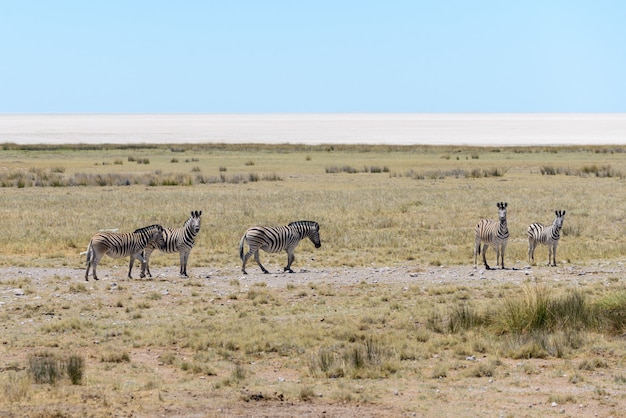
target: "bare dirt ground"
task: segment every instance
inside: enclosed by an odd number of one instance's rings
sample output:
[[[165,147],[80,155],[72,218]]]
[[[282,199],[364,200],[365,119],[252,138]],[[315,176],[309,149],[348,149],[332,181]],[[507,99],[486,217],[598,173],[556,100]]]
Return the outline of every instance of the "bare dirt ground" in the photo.
[[[321,396],[311,400],[285,399],[276,388],[268,388],[258,395],[256,389],[240,388],[236,397],[212,389],[210,377],[199,377],[195,383],[176,390],[147,390],[124,399],[102,399],[103,395],[97,387],[81,389],[79,406],[68,406],[58,392],[49,403],[38,399],[14,404],[4,403],[0,408],[0,416],[65,417],[81,416],[174,417],[366,417],[420,416],[457,417],[493,416],[528,417],[544,416],[597,417],[626,416],[626,386],[616,378],[626,376],[626,361],[603,349],[597,354],[606,359],[608,367],[577,371],[580,381],[572,381],[572,371],[581,360],[576,358],[560,359],[555,358],[522,360],[502,359],[504,372],[492,377],[471,378],[419,379],[401,377],[390,379],[386,390],[370,402],[340,401]],[[470,266],[406,266],[374,268],[338,268],[314,270],[300,269],[294,274],[277,273],[277,266],[267,266],[273,273],[262,275],[256,266],[250,264],[248,276],[241,275],[238,267],[219,269],[196,267],[190,269],[191,277],[217,293],[229,291],[231,280],[237,279],[242,287],[263,281],[268,288],[283,288],[290,284],[325,283],[335,287],[350,286],[364,282],[429,288],[439,286],[461,285],[471,289],[505,284],[520,284],[538,278],[545,282],[575,287],[587,284],[622,284],[626,279],[624,262],[608,261],[582,266],[566,264],[553,268],[538,266],[531,268],[519,263],[504,270],[487,270]],[[100,267],[100,284],[120,283],[138,293],[151,291],[164,292],[181,285],[184,279],[177,277],[177,267],[153,268],[159,272],[152,280],[127,279],[122,262],[119,268]],[[6,283],[28,277],[32,288],[45,287],[48,282],[64,277],[77,284],[93,284],[93,279],[85,283],[83,268],[40,268],[13,267],[0,269],[0,279]],[[184,372],[158,364],[158,355],[146,348],[131,349],[132,363],[157,371],[164,382],[179,381]],[[39,293],[21,294],[18,289],[3,285],[0,289],[0,312],[9,312],[21,298],[37,299]],[[254,375],[264,375],[271,379],[298,382],[297,374],[270,364],[259,364]],[[24,353],[12,352],[4,342],[0,347],[2,373],[18,360],[24,361]],[[368,385],[357,380],[350,383],[352,392],[368,391]],[[481,362],[482,358],[478,357],[467,362]],[[90,348],[86,347],[85,354],[89,359]],[[121,389],[119,396],[127,396]],[[74,395],[67,393],[68,400]]]

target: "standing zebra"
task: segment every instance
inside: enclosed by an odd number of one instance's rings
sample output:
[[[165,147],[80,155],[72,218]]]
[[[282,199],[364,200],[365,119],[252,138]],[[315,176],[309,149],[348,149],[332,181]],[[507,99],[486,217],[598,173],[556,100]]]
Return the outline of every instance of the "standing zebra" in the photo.
[[[142,265],[142,269],[140,277],[144,278],[147,272],[148,277],[152,277],[149,268],[149,259],[152,252],[157,249],[165,253],[170,253],[179,252],[180,258],[180,275],[187,277],[187,264],[191,249],[193,248],[196,236],[199,232],[201,227],[201,218],[202,211],[191,211],[191,217],[179,228],[163,228],[164,241],[163,245],[157,245],[154,242],[147,245],[143,253],[145,261]]]
[[[534,252],[537,244],[546,244],[548,247],[548,266],[556,266],[556,251],[560,236],[560,232],[564,222],[565,210],[561,211],[557,210],[555,213],[556,217],[551,226],[546,226],[540,223],[532,223],[528,228],[527,233],[529,242],[528,251],[529,262],[532,266],[534,262]]]
[[[321,248],[321,243],[319,233],[319,223],[312,221],[296,221],[284,226],[257,226],[249,228],[242,237],[239,244],[240,256],[242,263],[242,273],[247,274],[245,266],[248,259],[254,254],[255,260],[263,272],[267,274],[268,272],[260,262],[259,251],[261,249],[269,253],[276,253],[285,250],[288,255],[288,262],[284,270],[293,273],[291,265],[294,260],[294,250],[302,239],[309,238],[315,246],[315,248]],[[249,251],[244,254],[244,242],[248,242]]]
[[[482,257],[484,265],[488,270],[490,268],[486,260],[486,251],[490,244],[493,246],[496,252],[496,265],[500,264],[502,269],[504,269],[504,255],[509,235],[506,216],[507,202],[497,202],[499,222],[494,220],[486,219],[481,220],[477,225],[475,231],[474,267],[477,267],[477,257],[481,252],[481,242],[485,242],[482,249]]]
[[[86,257],[87,267],[85,278],[88,282],[88,276],[90,267],[92,268],[94,280],[98,280],[96,270],[97,265],[105,254],[113,258],[118,258],[130,256],[130,262],[128,276],[130,279],[133,262],[137,257],[143,264],[144,260],[141,254],[145,247],[152,242],[159,244],[163,243],[163,228],[159,225],[152,225],[137,230],[131,233],[101,232],[94,235],[89,244]]]

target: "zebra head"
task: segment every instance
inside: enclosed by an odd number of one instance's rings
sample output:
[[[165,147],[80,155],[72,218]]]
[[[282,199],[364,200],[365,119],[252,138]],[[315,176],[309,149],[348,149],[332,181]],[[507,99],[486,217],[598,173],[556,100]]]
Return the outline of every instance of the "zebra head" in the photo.
[[[163,234],[163,226],[156,224],[148,227],[138,229],[135,232],[145,231],[149,233],[149,238],[150,236],[149,242],[153,242],[160,248],[165,245],[165,240]]]
[[[560,230],[562,228],[565,214],[566,212],[565,210],[561,211],[557,210],[555,213],[556,217],[554,221],[554,226]]]
[[[192,230],[194,234],[196,234],[200,231],[201,225],[201,220],[200,218],[202,214],[202,211],[193,211],[192,210],[190,219],[186,222],[188,222],[188,227]]]
[[[312,222],[311,220],[310,225],[310,230],[309,237],[310,239],[313,243],[316,249],[321,247],[321,242],[319,232],[319,224],[316,222]]]
[[[498,210],[498,214],[500,221],[506,221],[506,209],[508,205],[506,202],[500,202],[498,203],[497,204]]]
[[[302,238],[308,237],[312,242],[316,248],[321,248],[321,242],[319,234],[319,223],[312,221],[296,221],[291,223],[287,226],[293,227],[299,230]]]

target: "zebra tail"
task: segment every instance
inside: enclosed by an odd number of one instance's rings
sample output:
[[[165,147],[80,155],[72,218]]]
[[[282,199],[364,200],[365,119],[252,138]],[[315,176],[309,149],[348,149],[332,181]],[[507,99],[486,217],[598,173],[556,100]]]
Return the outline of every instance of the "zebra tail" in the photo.
[[[89,264],[92,258],[92,243],[90,240],[90,242],[87,249],[86,254],[86,260],[87,264]]]
[[[239,245],[239,250],[240,258],[243,262],[244,254],[244,243],[246,240],[246,234],[244,234],[241,239]]]

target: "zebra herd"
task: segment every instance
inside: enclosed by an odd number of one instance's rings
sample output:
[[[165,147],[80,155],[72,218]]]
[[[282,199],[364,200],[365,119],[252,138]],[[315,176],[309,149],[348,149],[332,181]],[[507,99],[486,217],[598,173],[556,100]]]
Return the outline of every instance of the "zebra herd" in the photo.
[[[152,277],[149,267],[150,254],[157,249],[166,253],[180,253],[180,275],[188,278],[187,269],[188,259],[197,235],[200,231],[202,211],[191,211],[191,217],[179,228],[164,228],[160,225],[153,225],[138,229],[131,233],[120,233],[108,231],[99,232],[92,237],[87,250],[87,268],[85,276],[86,281],[91,267],[94,279],[98,280],[96,270],[97,265],[105,254],[113,258],[130,257],[128,278],[132,278],[131,273],[135,259],[141,262],[141,279],[147,275]],[[313,221],[296,221],[284,226],[254,226],[245,231],[239,243],[239,253],[242,263],[242,273],[247,274],[245,266],[248,260],[252,255],[262,271],[267,274],[268,270],[261,264],[259,251],[263,250],[268,253],[287,252],[287,264],[284,268],[285,272],[293,273],[291,266],[294,260],[294,250],[302,239],[309,238],[316,248],[321,247],[318,223]],[[476,268],[478,256],[482,254],[482,261],[487,269],[491,269],[486,260],[486,250],[492,245],[496,253],[496,265],[504,269],[504,256],[509,236],[506,214],[508,203],[498,201],[498,221],[483,218],[475,227],[474,265]],[[556,266],[556,251],[565,214],[564,210],[557,210],[555,221],[549,226],[534,222],[527,228],[529,263],[534,263],[534,251],[538,244],[548,245],[548,266]],[[244,252],[246,242],[249,250]]]
[[[134,261],[139,260],[141,264],[140,278],[147,276],[152,277],[149,267],[150,254],[157,249],[165,253],[179,252],[180,258],[180,275],[188,278],[187,265],[190,252],[194,245],[195,239],[201,228],[201,219],[202,211],[191,211],[191,217],[179,228],[164,228],[160,225],[153,225],[138,229],[131,233],[120,233],[109,231],[99,232],[93,236],[86,251],[87,267],[85,278],[88,282],[89,269],[92,269],[93,279],[98,280],[96,270],[97,265],[105,254],[113,258],[120,258],[130,256],[128,278],[132,278],[131,274]],[[277,227],[269,226],[256,226],[248,229],[240,240],[239,249],[242,262],[242,273],[247,274],[245,267],[248,258],[254,254],[255,260],[264,273],[269,273],[260,262],[259,253],[260,248],[269,253],[286,251],[288,255],[288,262],[284,270],[293,273],[291,266],[294,260],[294,250],[302,239],[309,238],[318,249],[321,245],[318,222],[310,221],[297,221],[284,226]],[[248,243],[249,251],[244,255],[244,243]]]
[[[509,236],[509,233],[506,216],[507,202],[497,202],[499,222],[489,219],[483,219],[476,225],[475,230],[474,266],[477,267],[477,257],[482,253],[482,259],[484,264],[487,269],[491,269],[486,260],[486,250],[490,245],[494,247],[496,254],[496,264],[504,270],[504,255]],[[527,228],[528,244],[528,260],[530,264],[534,264],[534,253],[535,249],[538,244],[543,244],[548,246],[548,266],[556,266],[556,251],[566,211],[557,210],[555,213],[556,217],[551,226],[547,226],[540,223],[533,223]]]

